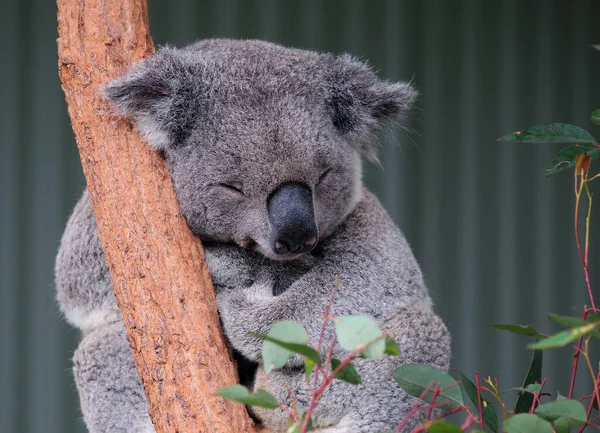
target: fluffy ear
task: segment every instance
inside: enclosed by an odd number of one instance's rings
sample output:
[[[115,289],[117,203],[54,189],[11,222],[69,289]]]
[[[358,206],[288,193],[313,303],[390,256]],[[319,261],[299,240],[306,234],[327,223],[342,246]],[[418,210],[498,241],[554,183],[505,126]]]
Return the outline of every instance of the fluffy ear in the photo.
[[[126,116],[134,120],[144,139],[154,148],[163,150],[180,145],[187,138],[198,115],[201,98],[197,71],[186,65],[185,54],[174,48],[167,47],[162,49],[153,56],[143,61],[128,71],[124,76],[109,83],[104,89],[105,96],[113,102],[119,114]]]
[[[331,75],[328,79],[329,85],[327,99],[331,112],[333,123],[340,133],[354,143],[363,154],[373,161],[377,159],[377,135],[386,128],[402,122],[405,118],[417,97],[418,93],[409,83],[395,83],[379,80],[368,65],[348,55],[334,58]]]

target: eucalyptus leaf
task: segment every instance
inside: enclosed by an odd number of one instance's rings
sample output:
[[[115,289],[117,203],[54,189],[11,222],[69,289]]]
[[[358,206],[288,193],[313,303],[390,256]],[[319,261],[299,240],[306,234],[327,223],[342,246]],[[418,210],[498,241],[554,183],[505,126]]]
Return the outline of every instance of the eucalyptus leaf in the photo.
[[[578,317],[566,316],[559,315],[551,313],[546,314],[550,320],[565,328],[573,328],[582,326],[588,324],[584,320]]]
[[[398,344],[392,337],[388,336],[386,336],[385,341],[385,348],[384,352],[386,355],[395,356],[399,356],[401,352],[400,353],[400,348]]]
[[[301,433],[301,428],[304,421],[306,417],[306,413],[302,409],[298,408],[298,411],[300,419],[299,421],[296,421],[292,418],[289,419],[286,427],[283,433]],[[307,431],[311,431],[314,430],[312,419],[310,419],[307,426]]]
[[[503,423],[503,431],[506,433],[553,433],[552,425],[547,421],[534,414],[522,413],[513,416],[507,419]]]
[[[422,395],[426,388],[430,387],[423,399],[424,402],[431,403],[435,387],[439,383],[440,394],[436,399],[436,403],[450,402],[442,407],[445,410],[449,410],[459,406],[464,406],[463,396],[459,386],[457,386],[457,381],[445,372],[441,370],[425,365],[415,364],[409,364],[397,368],[392,374],[401,387],[409,394],[418,398]]]
[[[576,160],[577,156],[584,153],[593,160],[600,158],[600,148],[590,143],[581,143],[570,146],[559,151],[554,157],[551,163],[551,167],[545,171],[545,175],[548,176],[554,175],[568,170],[576,168]]]
[[[336,378],[347,382],[356,385],[361,383],[361,378],[354,366],[354,365],[350,363],[342,368],[335,377]],[[341,361],[337,359],[333,358],[331,361],[331,366],[333,372],[341,363]]]
[[[247,388],[241,385],[233,385],[231,386],[220,389],[216,394],[222,397],[241,403],[253,406],[257,406],[269,409],[278,409],[280,406],[274,396],[259,388],[255,393],[250,393]]]
[[[495,327],[494,328],[507,331],[520,335],[539,337],[546,337],[535,329],[533,325],[525,325],[503,324],[495,324],[491,326]]]
[[[303,355],[309,358],[315,363],[321,364],[319,355],[308,343],[308,336],[304,328],[296,322],[288,321],[276,322],[267,335],[255,334],[247,334],[265,341],[262,348],[262,355],[265,372],[268,373],[275,369],[283,367],[290,357],[295,353]]]
[[[535,343],[529,345],[528,348],[540,350],[551,349],[563,347],[584,336],[593,332],[600,327],[600,323],[591,323],[560,332]]]
[[[498,422],[496,409],[493,403],[482,396],[481,395],[482,403],[483,420],[494,433],[498,433]],[[465,391],[477,410],[479,410],[478,394],[476,385],[465,375],[461,371],[460,375],[462,384]]]
[[[537,383],[541,383],[542,379],[543,351],[535,350],[530,366],[523,384],[523,390]],[[523,391],[520,392],[516,403],[514,412],[517,414],[522,413],[528,413],[534,402],[534,396],[527,392]]]
[[[540,383],[536,383],[528,385],[524,388],[523,387],[524,390],[530,392],[530,393],[534,393],[536,394],[540,392],[542,388]]]
[[[309,379],[315,366],[315,362],[310,358],[309,357],[305,357],[305,376],[307,380]]]
[[[558,420],[560,418],[565,418],[570,421],[571,425],[576,426],[586,423],[587,419],[587,415],[586,410],[582,403],[576,400],[562,399],[540,405],[536,410],[535,413],[541,417],[551,422]]]
[[[600,317],[598,314],[589,312],[591,313],[588,313],[586,320],[589,323],[600,322]]]
[[[463,430],[459,427],[455,425],[448,423],[445,419],[440,419],[433,424],[427,428],[427,432],[432,433],[462,433]]]
[[[590,323],[594,323],[600,321],[599,317],[593,313],[589,313],[586,320],[577,317],[556,315],[556,314],[549,313],[548,315],[549,319],[563,327],[570,329],[584,326]],[[593,333],[596,337],[600,336],[600,329],[596,329]]]
[[[348,351],[354,351],[362,348],[362,354],[368,358],[376,358],[383,355],[386,344],[384,339],[382,338],[383,334],[374,320],[369,316],[339,316],[335,318],[335,330],[338,342],[342,348]]]
[[[600,109],[596,109],[591,113],[590,120],[594,123],[598,125],[600,125]]]
[[[561,123],[549,123],[532,127],[502,136],[497,140],[501,141],[524,142],[536,142],[541,143],[545,142],[580,143],[588,143],[592,144],[596,142],[592,135],[578,126]]]
[[[576,425],[572,424],[570,420],[564,417],[560,417],[553,422],[554,429],[556,433],[569,433]]]

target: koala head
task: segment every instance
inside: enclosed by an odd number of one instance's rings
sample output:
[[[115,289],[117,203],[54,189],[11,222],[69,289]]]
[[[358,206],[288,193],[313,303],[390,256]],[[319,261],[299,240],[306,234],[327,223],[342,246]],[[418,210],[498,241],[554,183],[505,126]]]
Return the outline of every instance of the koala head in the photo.
[[[379,80],[367,65],[346,55],[337,56],[287,48],[260,41],[215,40],[203,41],[181,49],[165,47],[130,70],[125,76],[110,83],[104,92],[122,114],[132,119],[149,145],[163,152],[168,163],[182,211],[192,231],[205,241],[234,242],[243,247],[255,249],[270,258],[280,260],[292,259],[311,250],[319,240],[331,234],[360,200],[362,192],[361,154],[375,160],[378,133],[394,122],[403,119],[416,97],[416,92],[407,83],[391,83]]]

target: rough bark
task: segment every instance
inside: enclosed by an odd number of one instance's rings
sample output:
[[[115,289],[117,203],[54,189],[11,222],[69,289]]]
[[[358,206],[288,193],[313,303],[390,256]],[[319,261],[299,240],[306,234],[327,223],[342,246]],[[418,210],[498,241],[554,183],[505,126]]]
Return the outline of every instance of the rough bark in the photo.
[[[59,72],[93,207],[97,218],[99,234],[111,273],[116,298],[124,317],[128,336],[148,399],[150,414],[158,433],[219,432],[254,432],[253,425],[243,406],[213,395],[218,389],[236,382],[237,374],[220,328],[214,293],[200,242],[191,233],[181,215],[169,174],[164,160],[144,144],[130,122],[111,116],[111,108],[101,94],[101,86],[124,72],[132,63],[152,54],[154,49],[149,30],[146,0],[58,0],[58,33]]]

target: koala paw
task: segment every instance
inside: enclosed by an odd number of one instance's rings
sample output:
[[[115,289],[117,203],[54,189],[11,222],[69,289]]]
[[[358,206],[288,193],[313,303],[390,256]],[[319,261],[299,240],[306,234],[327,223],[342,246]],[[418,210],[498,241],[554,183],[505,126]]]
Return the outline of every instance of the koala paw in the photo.
[[[218,246],[210,245],[205,248],[205,258],[210,271],[213,284],[217,291],[232,289],[240,287],[247,287],[251,285],[253,280],[253,268],[252,263],[243,252],[239,248],[227,245],[223,246]]]
[[[269,268],[261,267],[256,274],[254,282],[251,286],[243,290],[250,301],[260,302],[262,300],[270,300],[274,297],[273,292],[274,284],[275,280]]]
[[[259,361],[262,344],[261,340],[246,335],[250,333],[266,333],[269,329],[269,320],[268,315],[269,305],[277,299],[273,294],[273,280],[270,274],[260,271],[253,285],[249,287],[229,290],[217,293],[217,304],[224,330],[234,348],[239,351],[250,360]]]

